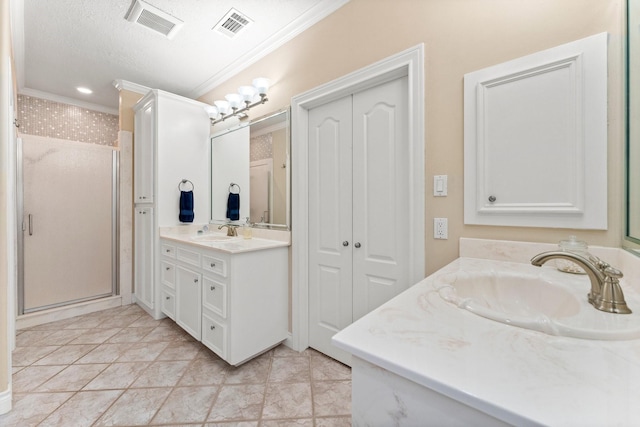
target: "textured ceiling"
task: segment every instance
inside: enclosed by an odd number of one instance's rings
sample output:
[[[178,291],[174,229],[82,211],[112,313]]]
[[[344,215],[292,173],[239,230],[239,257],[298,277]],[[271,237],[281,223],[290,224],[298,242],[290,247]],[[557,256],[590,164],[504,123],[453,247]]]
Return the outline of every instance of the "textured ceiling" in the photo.
[[[111,82],[118,79],[194,98],[204,94],[229,77],[345,4],[349,0],[146,0],[152,5],[185,22],[172,40],[138,24],[127,21],[124,17],[131,5],[131,0],[12,0],[12,14],[19,93],[68,98],[114,111],[118,104],[118,93]],[[232,40],[211,29],[232,7],[253,20],[252,24]],[[87,86],[95,92],[90,95],[81,95],[76,90],[76,86]]]

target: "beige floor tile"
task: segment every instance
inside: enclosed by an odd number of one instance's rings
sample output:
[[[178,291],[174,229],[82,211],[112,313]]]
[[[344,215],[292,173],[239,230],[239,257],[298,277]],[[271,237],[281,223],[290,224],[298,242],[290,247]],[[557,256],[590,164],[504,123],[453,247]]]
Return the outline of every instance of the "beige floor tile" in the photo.
[[[204,422],[206,419],[213,401],[218,391],[218,387],[214,386],[206,386],[202,387],[175,387],[152,421],[152,423],[162,424],[171,423],[177,423]]]
[[[123,328],[105,328],[101,329],[91,329],[70,342],[70,344],[99,344],[103,343],[121,330]]]
[[[33,366],[27,367],[15,374],[12,378],[12,389],[14,393],[18,393],[32,391],[45,382],[64,369],[67,366],[61,365],[63,366]]]
[[[307,349],[301,352],[296,351],[290,348],[283,345],[281,345],[273,349],[273,357],[309,357],[312,353],[312,349]]]
[[[338,417],[316,418],[315,427],[352,427],[352,421],[351,416],[347,417]]]
[[[75,362],[76,364],[97,363],[110,363],[114,362],[132,346],[132,343],[105,343],[99,345],[91,351]]]
[[[128,343],[116,361],[120,362],[141,361],[154,361],[159,355],[169,344],[168,342],[160,342],[156,343]]]
[[[129,426],[146,425],[148,424],[171,392],[171,388],[151,388],[147,389],[131,389],[124,392],[118,399],[104,414],[95,424],[95,426]]]
[[[7,414],[0,416],[0,426],[9,426],[30,427],[38,424],[74,394],[66,391],[65,393],[34,393],[23,395],[14,395],[13,410]]]
[[[41,341],[40,345],[64,345],[68,344],[73,340],[84,333],[91,329],[64,329],[53,332],[47,337]]]
[[[314,413],[318,416],[343,415],[351,415],[351,381],[324,381],[322,382],[316,382],[312,385],[313,389]]]
[[[158,320],[154,319],[150,316],[140,316],[137,320],[131,323],[128,327],[152,327],[154,328],[162,325],[166,323],[165,319]]]
[[[102,391],[84,391],[77,393],[44,420],[38,427],[61,427],[59,426],[87,427],[91,426],[102,414],[118,397],[124,391],[120,390],[104,390]]]
[[[307,382],[305,383],[271,383],[267,384],[267,388],[263,413],[263,419],[300,418],[310,417],[313,415],[312,410],[311,384]]]
[[[190,364],[181,379],[179,383],[180,386],[211,385],[219,385],[224,383],[228,370],[231,369],[224,361],[201,358],[197,358]]]
[[[258,427],[259,425],[259,421],[239,421],[237,422],[204,423],[204,427]]]
[[[269,378],[269,382],[295,382],[308,381],[310,376],[310,363],[308,357],[297,357],[275,358],[274,356],[272,363]]]
[[[97,346],[93,344],[83,344],[79,345],[67,345],[63,346],[46,356],[38,360],[34,365],[53,365],[72,364]]]
[[[107,368],[93,380],[85,386],[84,390],[117,389],[123,389],[129,387],[148,367],[150,363],[144,362],[133,362],[129,363],[114,363]]]
[[[152,332],[154,328],[149,327],[145,328],[124,328],[119,332],[107,340],[108,343],[122,343],[126,342],[130,343],[139,342],[147,335]]]
[[[254,384],[254,385],[223,385],[209,413],[208,422],[217,422],[243,420],[257,420],[260,418],[265,395],[265,385]]]
[[[152,362],[149,366],[131,386],[132,388],[149,387],[171,387],[177,384],[186,370],[189,364],[189,361],[158,361],[156,362]]]
[[[43,340],[47,339],[53,333],[49,330],[26,330],[16,336],[16,347],[36,346],[51,345],[49,344],[44,344]]]
[[[27,347],[16,347],[15,351],[12,352],[12,366],[26,366],[30,365],[45,356],[60,348],[60,346],[29,346]]]
[[[81,319],[78,317],[69,318],[30,327],[29,330],[43,330],[56,331],[61,329],[65,329],[74,324],[78,322]]]
[[[265,420],[260,423],[260,427],[314,427],[314,422],[312,418],[306,418],[304,419],[297,419],[275,420]]]
[[[142,316],[139,314],[118,314],[120,315],[113,316],[104,320],[97,328],[124,328],[130,325],[139,319]]]
[[[195,358],[201,350],[202,346],[199,342],[179,341],[172,341],[157,358],[157,360],[191,360]]]
[[[256,384],[265,383],[268,377],[271,364],[271,358],[269,354],[258,357],[238,367],[230,367],[225,382],[227,384]]]
[[[79,391],[92,380],[102,371],[110,365],[106,364],[90,364],[88,365],[72,365],[63,370],[46,382],[37,388],[36,391],[42,392],[59,391]]]
[[[347,380],[351,379],[351,368],[336,361],[324,355],[317,354],[311,357],[311,365],[312,379],[317,381],[328,380]]]
[[[171,326],[162,325],[155,328],[147,335],[140,342],[175,341],[191,341],[193,340],[185,331],[179,330]]]

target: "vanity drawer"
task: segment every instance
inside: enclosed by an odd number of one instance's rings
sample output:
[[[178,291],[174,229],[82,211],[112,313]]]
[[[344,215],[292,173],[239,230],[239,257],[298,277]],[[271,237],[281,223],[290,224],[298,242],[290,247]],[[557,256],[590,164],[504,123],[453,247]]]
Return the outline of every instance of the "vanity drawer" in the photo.
[[[166,315],[173,320],[175,320],[175,314],[176,302],[175,293],[171,290],[163,286],[162,291],[162,299],[161,303],[162,311]]]
[[[226,319],[227,313],[227,288],[225,284],[204,275],[203,280],[203,306],[219,316]]]
[[[167,261],[161,261],[161,280],[163,284],[173,289],[175,288],[175,264]]]
[[[223,359],[226,359],[226,325],[213,319],[213,318],[203,313],[202,318],[202,343]]]
[[[177,258],[178,260],[197,267],[200,267],[200,262],[201,256],[199,252],[181,247],[177,247]]]
[[[210,255],[203,255],[202,260],[202,268],[206,271],[215,273],[226,278],[227,274],[226,261],[220,258],[215,257]]]
[[[176,258],[176,247],[172,245],[164,243],[162,243],[161,248],[161,253],[164,257],[165,256],[172,258]]]

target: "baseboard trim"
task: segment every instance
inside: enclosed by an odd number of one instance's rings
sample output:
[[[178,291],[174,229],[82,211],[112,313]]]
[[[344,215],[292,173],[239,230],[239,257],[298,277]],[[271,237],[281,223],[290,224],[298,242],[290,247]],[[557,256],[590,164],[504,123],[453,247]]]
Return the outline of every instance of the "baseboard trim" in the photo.
[[[69,318],[94,312],[117,307],[123,305],[121,296],[113,296],[96,300],[83,302],[67,306],[54,308],[24,315],[18,316],[16,320],[16,329],[18,330],[26,328]]]
[[[11,388],[8,389],[0,393],[0,415],[3,414],[8,413],[12,408],[12,393]]]

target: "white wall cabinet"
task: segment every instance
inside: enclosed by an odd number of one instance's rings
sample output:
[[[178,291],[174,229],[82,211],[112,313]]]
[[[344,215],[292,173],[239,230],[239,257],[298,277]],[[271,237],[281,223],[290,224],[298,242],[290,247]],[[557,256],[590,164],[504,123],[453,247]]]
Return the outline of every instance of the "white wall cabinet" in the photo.
[[[179,312],[176,302],[175,289],[161,287],[153,282],[165,283],[168,274],[159,261],[159,227],[179,225],[179,184],[184,179],[191,181],[194,187],[194,207],[195,221],[208,222],[210,201],[209,186],[210,121],[202,103],[158,90],[152,90],[135,105],[134,164],[134,210],[152,208],[149,215],[152,229],[143,233],[135,228],[134,252],[137,256],[134,265],[134,301],[155,318],[161,318],[163,313],[173,316]],[[143,273],[140,269],[152,269],[152,274]],[[144,264],[137,261],[144,255],[147,257]],[[149,277],[152,282],[149,286]]]
[[[161,238],[161,263],[167,270],[161,286],[162,294],[170,297],[175,294],[175,322],[232,366],[240,364],[285,340],[288,334],[288,247],[281,247],[231,254]],[[172,317],[173,306],[168,299],[162,310],[167,316]],[[171,280],[174,276],[176,281],[173,288]],[[170,273],[172,268],[176,276]]]

